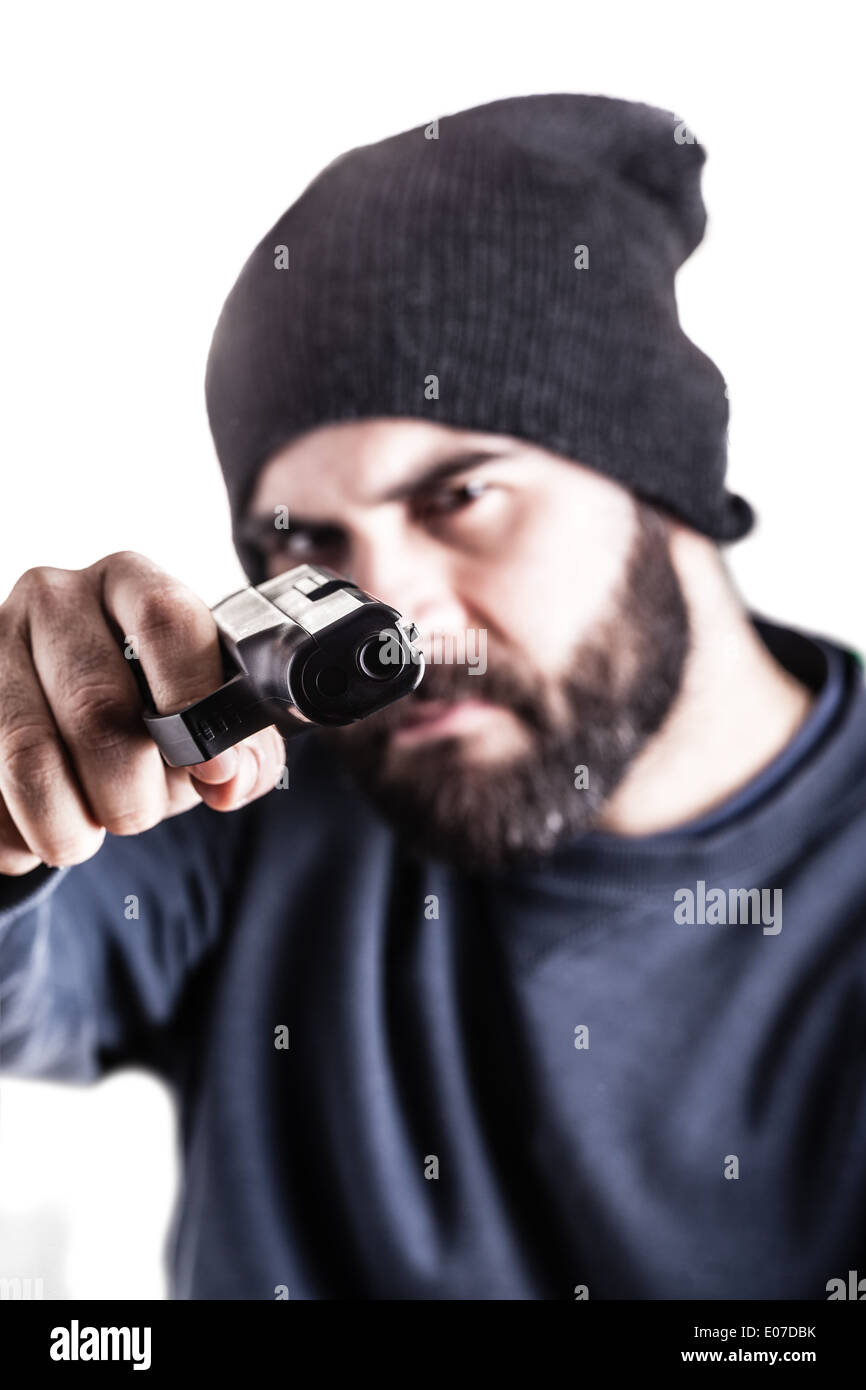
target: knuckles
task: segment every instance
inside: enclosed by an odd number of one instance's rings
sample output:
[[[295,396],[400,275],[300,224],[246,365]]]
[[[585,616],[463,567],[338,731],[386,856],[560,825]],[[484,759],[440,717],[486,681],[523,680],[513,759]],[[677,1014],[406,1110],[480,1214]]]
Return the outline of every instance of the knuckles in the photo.
[[[110,652],[89,647],[62,677],[62,712],[59,704],[53,721],[30,707],[25,689],[16,684],[14,663],[10,660],[0,694],[4,710],[0,728],[0,760],[5,784],[28,809],[31,826],[24,843],[19,834],[0,832],[0,874],[23,876],[42,863],[55,868],[75,865],[94,857],[104,841],[106,832],[122,836],[139,834],[161,822],[167,810],[158,797],[144,793],[136,804],[134,779],[129,805],[118,810],[115,806],[96,816],[97,824],[74,812],[51,825],[50,813],[55,789],[69,783],[68,753],[101,754],[117,749],[133,763],[152,749],[140,721],[140,706],[131,683],[124,687],[122,670],[111,675]],[[24,572],[0,609],[0,646],[20,641],[26,629],[28,612],[42,613],[51,606],[56,628],[59,613],[73,613],[88,595],[94,597],[95,565],[89,573],[39,565]],[[170,579],[137,552],[121,551],[102,562],[137,570],[143,578],[139,614],[141,632],[151,633],[170,628],[182,638],[195,627],[197,599],[182,583]]]
[[[0,739],[0,753],[6,774],[15,782],[24,784],[41,783],[58,772],[60,756],[54,728],[42,721],[11,720],[4,725]]]
[[[96,566],[129,569],[141,569],[146,567],[151,572],[154,566],[145,556],[134,550],[124,549],[119,551],[113,552],[96,562]]]
[[[21,850],[5,847],[0,843],[0,874],[10,877],[17,877],[22,876],[30,872],[42,862],[37,855]]]
[[[130,744],[132,740],[140,741],[141,735],[127,692],[104,682],[84,682],[70,689],[64,702],[63,721],[67,731],[65,738],[85,752],[98,754],[110,752]]]
[[[28,604],[38,606],[53,602],[62,597],[79,597],[87,583],[80,572],[47,566],[37,566],[24,572],[15,585],[10,596],[10,600],[17,596],[26,600]]]
[[[51,867],[68,867],[84,862],[96,855],[104,840],[104,831],[100,830],[98,834],[79,830],[65,835],[46,836],[31,844],[31,849],[40,856],[41,861]]]
[[[135,836],[152,828],[161,822],[165,815],[166,806],[133,806],[124,810],[117,810],[104,814],[102,819],[106,831],[117,836]]]
[[[182,643],[207,630],[205,624],[213,621],[208,609],[181,581],[163,580],[143,589],[135,603],[135,630],[138,637],[146,641],[167,636],[173,643]]]

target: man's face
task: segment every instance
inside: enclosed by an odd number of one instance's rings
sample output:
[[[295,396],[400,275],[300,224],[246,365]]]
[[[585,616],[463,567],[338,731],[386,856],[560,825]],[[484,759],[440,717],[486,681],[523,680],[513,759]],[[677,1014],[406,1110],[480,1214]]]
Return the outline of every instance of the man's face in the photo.
[[[488,435],[414,420],[390,419],[325,425],[296,440],[271,459],[260,475],[248,512],[270,576],[304,562],[325,564],[416,622],[428,665],[418,691],[358,724],[322,733],[340,752],[374,801],[419,850],[472,867],[497,867],[550,849],[595,824],[607,798],[666,714],[679,688],[689,632],[685,603],[669,557],[664,520],[617,484],[574,462],[510,436]],[[287,506],[288,529],[274,520]]]

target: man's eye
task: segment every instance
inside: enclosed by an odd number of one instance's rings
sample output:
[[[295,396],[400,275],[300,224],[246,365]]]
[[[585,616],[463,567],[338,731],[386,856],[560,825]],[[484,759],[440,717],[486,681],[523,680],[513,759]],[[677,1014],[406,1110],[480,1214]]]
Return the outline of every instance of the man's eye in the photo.
[[[278,535],[274,542],[274,547],[284,551],[290,551],[294,554],[309,554],[316,548],[313,538],[308,532],[287,533],[282,537]]]
[[[267,548],[269,555],[282,561],[289,561],[303,563],[332,554],[337,546],[338,538],[334,532],[323,528],[320,533],[307,530],[289,530],[275,530],[273,538]]]
[[[489,484],[479,480],[471,480],[466,482],[441,488],[423,500],[420,507],[426,513],[436,515],[447,514],[461,509],[470,504],[488,490]]]

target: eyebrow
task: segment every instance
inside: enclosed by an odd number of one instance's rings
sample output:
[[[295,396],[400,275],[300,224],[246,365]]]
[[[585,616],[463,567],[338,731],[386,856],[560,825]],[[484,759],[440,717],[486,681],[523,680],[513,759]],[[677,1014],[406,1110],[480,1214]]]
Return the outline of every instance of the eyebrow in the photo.
[[[458,452],[436,462],[414,475],[395,484],[372,500],[373,505],[407,499],[460,472],[507,456],[515,450],[504,445],[487,449],[471,449]],[[239,538],[249,544],[261,545],[274,530],[274,516],[270,513],[249,515],[239,525]],[[305,518],[294,514],[290,509],[289,531],[338,532],[342,529],[335,523]]]

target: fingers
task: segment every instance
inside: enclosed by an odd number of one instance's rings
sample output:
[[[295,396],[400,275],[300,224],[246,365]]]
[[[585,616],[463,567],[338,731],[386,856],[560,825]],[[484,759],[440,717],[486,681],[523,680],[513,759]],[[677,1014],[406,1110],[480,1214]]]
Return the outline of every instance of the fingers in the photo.
[[[178,814],[201,802],[220,812],[233,811],[273,790],[285,766],[285,742],[275,728],[267,728],[210,761],[187,768],[166,768],[169,797],[169,816]]]
[[[186,769],[165,767],[167,801],[166,818],[172,817],[185,812],[200,804],[202,800]]]
[[[4,847],[13,857],[21,852],[20,840],[39,859],[51,864],[79,862],[97,851],[105,833],[95,821],[79,788],[55,722],[33,668],[27,644],[19,628],[12,629],[7,614],[0,618],[3,658],[0,665],[0,795],[3,799],[7,832],[3,837]],[[7,827],[11,817],[14,833]]]
[[[238,755],[237,771],[228,780],[217,783],[204,781],[202,777],[210,764],[201,764],[190,770],[193,782],[202,800],[214,810],[223,811],[233,810],[273,790],[285,764],[285,745],[282,737],[272,725],[247,739],[231,750]]]
[[[44,571],[32,585],[28,605],[28,625],[34,670],[93,821],[115,835],[136,834],[159,823],[167,808],[167,790],[161,757],[141,722],[141,702],[134,675],[105,619],[97,585],[86,571],[56,571]]]
[[[223,661],[216,622],[210,609],[187,587],[166,574],[144,557],[123,551],[100,569],[103,603],[126,636],[134,638],[136,650],[158,712],[178,711],[219,687],[224,681]],[[200,799],[217,811],[232,810],[272,789],[285,759],[284,742],[275,728],[263,730],[213,759],[188,769],[189,777]]]
[[[240,756],[237,744],[207,761],[192,765],[188,769],[189,773],[206,784],[219,784],[227,782],[236,776],[239,766]]]
[[[41,862],[39,856],[30,850],[13,821],[3,800],[0,797],[0,874],[11,876],[19,876],[28,873]]]
[[[136,552],[120,552],[91,567],[100,586],[103,606],[124,633],[124,639],[133,642],[158,713],[174,712],[209,694],[223,683],[223,663],[216,622],[209,608],[191,589]]]

